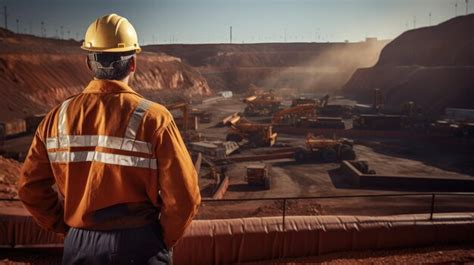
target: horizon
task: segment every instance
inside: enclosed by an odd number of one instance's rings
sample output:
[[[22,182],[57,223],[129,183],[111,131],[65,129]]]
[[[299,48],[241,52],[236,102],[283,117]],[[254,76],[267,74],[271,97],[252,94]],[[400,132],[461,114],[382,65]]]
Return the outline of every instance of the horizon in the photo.
[[[313,0],[261,0],[257,2],[249,0],[230,1],[206,0],[201,1],[179,0],[145,0],[137,1],[132,4],[125,0],[117,0],[110,4],[112,0],[108,0],[98,3],[94,1],[54,0],[50,1],[42,0],[2,0],[0,4],[2,8],[2,19],[0,23],[4,27],[3,7],[7,6],[8,29],[14,32],[52,38],[81,40],[88,25],[95,19],[105,14],[116,13],[129,19],[138,32],[141,45],[164,44],[223,44],[230,43],[230,27],[232,27],[232,43],[237,44],[247,43],[251,44],[266,43],[330,43],[360,42],[368,38],[376,38],[380,40],[391,40],[408,30],[435,25],[457,16],[465,14],[463,0],[435,0],[403,1],[389,0],[382,1],[368,0],[341,0],[337,1]],[[352,25],[347,31],[347,24]]]

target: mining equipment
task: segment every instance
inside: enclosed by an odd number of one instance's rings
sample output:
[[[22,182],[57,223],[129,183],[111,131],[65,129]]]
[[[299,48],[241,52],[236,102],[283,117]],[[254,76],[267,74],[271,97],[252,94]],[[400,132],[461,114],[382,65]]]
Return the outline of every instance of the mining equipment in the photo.
[[[241,117],[237,114],[234,114],[224,119],[223,123],[230,126],[226,139],[228,141],[240,142],[245,139],[252,145],[256,147],[273,146],[276,142],[277,137],[277,133],[274,133],[272,129],[272,125],[266,124],[260,124],[252,122],[246,119]]]
[[[318,104],[316,100],[309,98],[304,97],[300,97],[292,100],[291,107],[293,107],[301,105],[314,105]]]
[[[402,128],[405,119],[403,115],[375,114],[364,114],[355,116],[353,122],[354,128],[359,129],[382,130],[397,130]]]
[[[306,162],[312,160],[321,160],[325,162],[334,162],[340,160],[354,160],[356,156],[353,147],[353,141],[347,138],[331,139],[325,138],[321,136],[314,137],[312,134],[308,134],[306,138],[306,147],[301,147],[296,150],[294,157],[297,162]]]
[[[199,123],[210,123],[211,121],[212,113],[202,110],[194,108],[190,110],[190,117],[197,117]]]
[[[272,124],[296,125],[300,125],[303,120],[306,120],[312,118],[316,118],[316,104],[302,104],[298,105],[285,109],[281,110],[275,113],[272,117]]]
[[[354,110],[354,107],[352,106],[340,104],[334,104],[328,105],[330,96],[329,95],[325,95],[325,96],[319,99],[318,102],[316,111],[319,116],[332,117],[351,118],[353,114]]]
[[[187,103],[178,103],[174,104],[168,105],[165,107],[170,111],[178,109],[182,111],[183,115],[182,118],[183,122],[182,125],[182,129],[183,131],[187,131],[189,126],[189,107]]]
[[[239,149],[239,145],[235,142],[227,141],[226,142],[220,141],[199,141],[197,142],[191,142],[187,145],[190,151],[211,157],[214,159],[223,159],[225,158],[234,152]]]
[[[250,185],[259,186],[263,186],[265,190],[267,190],[271,189],[271,177],[269,173],[270,169],[270,165],[262,163],[258,164],[252,164],[247,166],[247,175],[246,180],[249,186]]]
[[[175,103],[177,104],[166,105],[166,107],[169,111],[176,110],[182,110],[182,117],[176,117],[175,120],[176,123],[181,132],[184,142],[195,142],[201,140],[201,134],[197,131],[199,126],[198,116],[192,116],[192,120],[190,114],[189,104],[185,103]]]
[[[258,95],[249,96],[242,101],[248,105],[245,107],[244,114],[247,116],[269,116],[274,113],[281,109],[281,100],[275,96],[271,90]]]

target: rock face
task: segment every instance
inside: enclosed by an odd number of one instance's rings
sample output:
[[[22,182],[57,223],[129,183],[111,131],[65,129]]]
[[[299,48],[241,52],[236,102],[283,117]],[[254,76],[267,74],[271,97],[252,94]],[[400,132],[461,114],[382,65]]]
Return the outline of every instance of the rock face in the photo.
[[[282,88],[305,91],[318,92],[339,90],[358,67],[368,67],[375,64],[381,50],[388,41],[370,41],[357,43],[283,43],[261,44],[203,44],[181,45],[158,45],[148,46],[143,49],[155,52],[159,51],[182,58],[185,62],[197,68],[206,78],[211,87],[215,90],[232,90],[236,92],[244,92],[252,84],[257,86],[275,89]]]
[[[454,18],[438,25],[409,31],[402,34],[386,46],[381,52],[379,62],[372,68],[358,69],[343,88],[345,93],[365,103],[371,102],[373,88],[380,88],[384,95],[386,105],[398,106],[407,101],[414,101],[422,107],[425,112],[440,114],[447,107],[474,108],[474,15],[468,15]]]
[[[25,35],[17,35],[11,32],[0,29],[0,120],[15,118],[21,118],[32,114],[45,112],[68,97],[81,92],[88,83],[92,77],[85,64],[85,53],[79,49],[80,43],[71,40],[67,41],[46,39]],[[142,52],[138,57],[138,70],[131,85],[135,89],[148,95],[166,90],[175,91],[180,94],[194,95],[195,94],[204,95],[212,93],[205,79],[194,69],[177,58],[160,53]]]
[[[18,197],[17,184],[18,179],[20,174],[21,167],[21,163],[15,160],[7,159],[1,156],[0,157],[0,199],[10,199]]]

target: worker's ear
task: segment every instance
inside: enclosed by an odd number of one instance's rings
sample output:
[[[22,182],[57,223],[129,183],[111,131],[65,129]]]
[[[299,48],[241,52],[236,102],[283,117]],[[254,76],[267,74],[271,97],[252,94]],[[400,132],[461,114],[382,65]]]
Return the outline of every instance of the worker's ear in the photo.
[[[87,67],[91,72],[92,70],[92,69],[90,65],[90,60],[88,56],[86,56],[86,60],[85,60]]]
[[[129,63],[130,67],[129,65],[130,69],[130,72],[135,72],[136,70],[136,56],[133,56],[130,60],[130,65]]]

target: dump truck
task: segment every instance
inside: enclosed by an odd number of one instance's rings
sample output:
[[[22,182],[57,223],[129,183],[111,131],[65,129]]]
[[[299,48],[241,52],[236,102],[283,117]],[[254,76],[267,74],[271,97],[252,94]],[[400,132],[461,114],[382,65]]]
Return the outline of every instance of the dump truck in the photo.
[[[241,117],[238,113],[233,114],[228,117],[224,118],[223,123],[225,125],[230,126],[226,138],[227,141],[241,142],[245,139],[252,145],[256,147],[273,146],[276,142],[277,137],[277,133],[274,133],[272,125],[268,124],[263,124],[255,123],[246,119]]]
[[[257,147],[272,146],[276,143],[277,133],[274,133],[271,125],[263,124],[258,124],[252,123],[243,122],[230,126],[226,139],[228,141],[242,142],[245,139],[249,141],[249,143]]]
[[[261,94],[247,97],[242,101],[248,105],[246,107],[243,113],[247,116],[268,116],[280,110],[281,108],[281,100],[276,97],[271,90],[269,92],[265,92]]]
[[[260,164],[253,164],[249,165],[246,167],[247,171],[247,175],[246,180],[248,184],[248,185],[259,186],[264,187],[265,191],[271,189],[271,177],[269,173],[270,169],[270,165],[262,163],[258,163]]]
[[[353,147],[353,141],[347,138],[331,139],[320,136],[316,137],[309,133],[306,138],[306,147],[299,147],[295,152],[294,159],[298,162],[308,162],[314,160],[320,160],[326,162],[335,162],[339,160],[354,160],[356,156]]]

